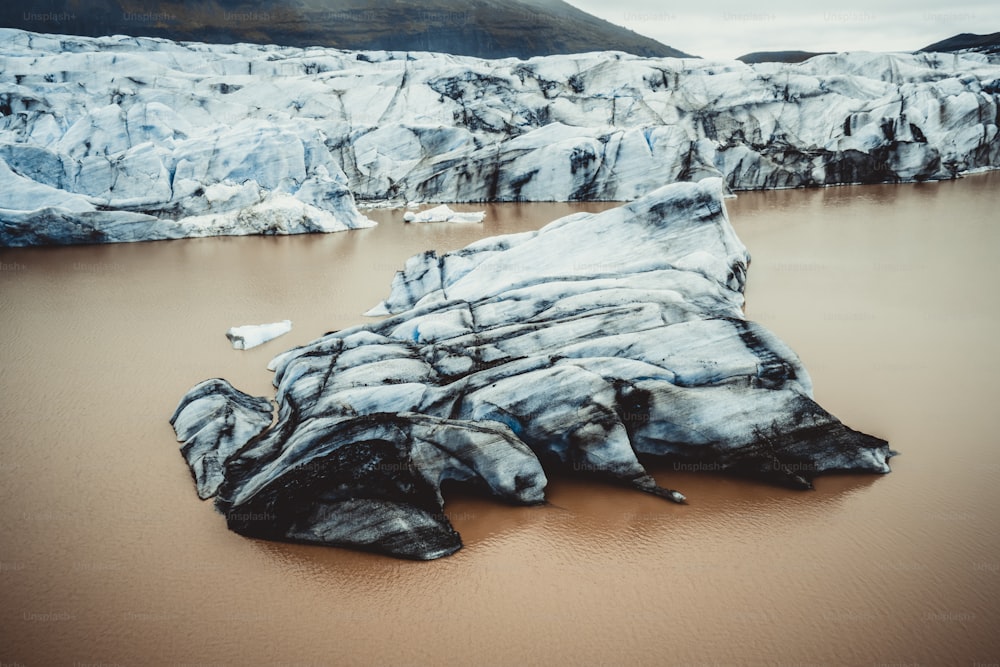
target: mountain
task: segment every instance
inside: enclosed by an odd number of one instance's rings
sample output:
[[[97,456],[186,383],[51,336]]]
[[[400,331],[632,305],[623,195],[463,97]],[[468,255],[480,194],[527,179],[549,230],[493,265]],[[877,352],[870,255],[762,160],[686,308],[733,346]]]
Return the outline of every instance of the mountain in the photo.
[[[990,54],[1000,54],[1000,32],[982,35],[967,33],[960,34],[927,46],[918,51],[922,52],[943,52],[972,51]]]
[[[963,33],[935,43],[918,50],[917,52],[978,52],[988,54],[1000,54],[1000,32],[984,35]],[[742,55],[736,59],[747,64],[768,63],[774,62],[781,63],[800,63],[818,55],[825,55],[833,52],[814,52],[790,50],[786,51],[766,51],[754,52]]]
[[[40,32],[95,36],[121,34],[218,43],[242,42],[294,46],[326,46],[349,50],[429,51],[487,58],[519,57],[613,50],[646,57],[692,57],[685,53],[584,12],[560,0],[356,0],[266,0],[254,3],[230,0],[196,0],[192,2],[109,0],[15,0],[0,7],[0,26]]]
[[[800,63],[818,55],[824,55],[832,52],[813,52],[790,50],[788,51],[765,51],[748,53],[737,58],[737,60],[749,64],[766,63],[770,62],[789,63]]]

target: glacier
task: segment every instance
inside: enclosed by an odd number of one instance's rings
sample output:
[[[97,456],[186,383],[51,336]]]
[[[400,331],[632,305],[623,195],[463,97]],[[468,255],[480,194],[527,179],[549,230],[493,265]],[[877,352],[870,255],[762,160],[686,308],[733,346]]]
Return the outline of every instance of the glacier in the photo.
[[[269,398],[248,396],[218,377],[198,384],[182,398],[171,420],[201,498],[213,497],[229,528],[246,536],[371,550],[403,558],[434,559],[453,553],[463,545],[445,513],[441,485],[448,481],[470,485],[507,503],[532,505],[544,502],[548,471],[557,470],[625,486],[683,503],[683,493],[662,486],[647,472],[643,461],[671,462],[676,469],[713,470],[806,489],[819,474],[837,471],[887,473],[892,452],[884,440],[852,430],[815,403],[810,376],[796,355],[769,330],[744,318],[743,307],[749,255],[728,221],[720,178],[664,186],[633,202],[598,214],[573,214],[535,231],[488,238],[440,256],[430,251],[411,257],[398,273],[386,298],[371,311],[385,319],[327,334],[273,358],[276,416]]]
[[[615,52],[494,60],[415,52],[347,52],[334,49],[188,43],[124,36],[85,38],[0,29],[0,243],[7,245],[128,241],[244,233],[279,234],[352,229],[372,225],[358,206],[388,202],[634,200],[668,183],[721,177],[728,191],[954,178],[967,171],[1000,166],[1000,65],[983,54],[846,53],[823,55],[795,64],[638,57]]]

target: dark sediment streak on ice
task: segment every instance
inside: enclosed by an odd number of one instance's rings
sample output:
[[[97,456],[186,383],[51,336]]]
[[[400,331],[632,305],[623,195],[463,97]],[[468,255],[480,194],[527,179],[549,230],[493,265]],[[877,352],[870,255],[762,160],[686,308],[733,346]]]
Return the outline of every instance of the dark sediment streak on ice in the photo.
[[[449,479],[474,484],[507,502],[525,504],[544,501],[545,468],[570,470],[682,502],[682,494],[659,486],[640,463],[641,456],[736,473],[806,489],[817,474],[834,471],[889,472],[887,442],[850,429],[815,403],[808,374],[794,353],[766,329],[742,317],[743,294],[749,257],[727,220],[718,178],[668,186],[630,204],[599,214],[578,214],[551,223],[540,231],[486,239],[440,257],[430,252],[411,258],[394,281],[390,296],[372,312],[390,315],[382,321],[329,334],[273,359],[278,417],[272,426],[265,399],[245,396],[220,379],[198,385],[181,401],[173,420],[203,497],[213,494],[231,529],[249,536],[350,546],[411,558],[434,558],[456,551],[462,544],[442,511],[441,482]]]

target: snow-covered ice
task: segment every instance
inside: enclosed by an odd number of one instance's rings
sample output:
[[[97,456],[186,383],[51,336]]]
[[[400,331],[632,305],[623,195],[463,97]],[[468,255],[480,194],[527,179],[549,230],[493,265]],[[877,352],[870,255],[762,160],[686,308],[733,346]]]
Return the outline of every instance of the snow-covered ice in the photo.
[[[983,54],[848,53],[819,56],[799,64],[643,58],[612,52],[518,59],[486,60],[429,53],[361,52],[252,45],[213,45],[128,37],[82,38],[0,29],[0,242],[7,245],[120,241],[220,234],[336,231],[371,225],[354,203],[407,202],[634,200],[667,183],[721,176],[728,190],[941,179],[979,168],[1000,166],[998,126],[1000,67]]]

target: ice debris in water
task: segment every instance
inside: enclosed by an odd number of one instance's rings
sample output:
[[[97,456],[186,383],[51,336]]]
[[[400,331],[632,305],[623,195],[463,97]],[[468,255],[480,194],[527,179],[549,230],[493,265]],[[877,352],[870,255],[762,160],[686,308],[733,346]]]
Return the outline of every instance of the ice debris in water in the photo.
[[[256,325],[245,325],[231,328],[226,332],[226,336],[231,342],[234,349],[245,350],[253,348],[291,331],[292,323],[289,319],[279,322]]]
[[[445,204],[419,212],[415,212],[409,211],[404,214],[404,221],[414,223],[446,222],[461,223],[478,223],[483,221],[485,217],[485,211],[473,212],[457,212],[453,210]]]

